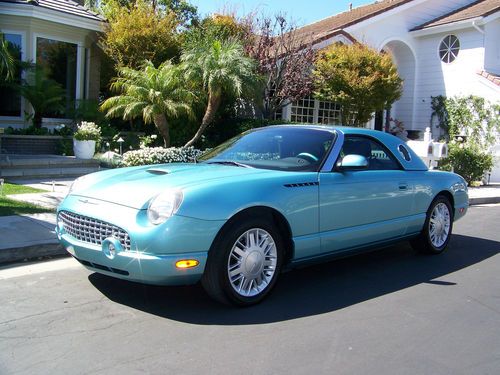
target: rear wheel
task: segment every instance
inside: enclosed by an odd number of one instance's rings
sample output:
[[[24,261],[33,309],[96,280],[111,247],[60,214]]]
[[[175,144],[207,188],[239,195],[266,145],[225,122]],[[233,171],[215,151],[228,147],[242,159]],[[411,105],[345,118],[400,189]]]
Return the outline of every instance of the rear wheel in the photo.
[[[273,224],[265,217],[260,218],[253,218],[238,222],[233,225],[218,237],[211,249],[202,280],[202,285],[211,297],[223,303],[244,306],[251,305],[259,302],[269,294],[275,284],[281,269],[283,249],[283,242],[279,233]]]
[[[421,252],[431,254],[439,254],[445,250],[451,237],[453,222],[453,213],[451,205],[447,197],[440,195],[434,199],[434,200],[429,208],[423,230],[419,236],[411,241],[412,247]]]

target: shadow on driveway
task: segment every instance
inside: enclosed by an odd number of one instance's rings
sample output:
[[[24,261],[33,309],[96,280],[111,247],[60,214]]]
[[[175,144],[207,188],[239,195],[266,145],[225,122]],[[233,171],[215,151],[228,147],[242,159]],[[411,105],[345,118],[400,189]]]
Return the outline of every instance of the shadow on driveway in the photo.
[[[260,304],[247,308],[233,308],[213,302],[205,293],[200,285],[180,287],[166,287],[148,286],[121,280],[94,273],[89,276],[90,282],[101,292],[112,301],[158,316],[186,323],[206,325],[235,325],[271,323],[331,312],[416,285],[426,283],[448,287],[456,285],[453,278],[445,278],[449,274],[487,259],[500,252],[500,242],[459,235],[454,235],[447,251],[439,256],[416,255],[406,242],[379,251],[296,270],[282,274],[272,294]]]

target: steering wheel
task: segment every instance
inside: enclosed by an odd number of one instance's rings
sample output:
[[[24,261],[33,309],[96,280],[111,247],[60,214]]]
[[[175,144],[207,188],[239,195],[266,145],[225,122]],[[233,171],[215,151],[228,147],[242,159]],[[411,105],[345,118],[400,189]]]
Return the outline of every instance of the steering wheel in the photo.
[[[303,153],[299,153],[296,157],[304,159],[314,163],[317,162],[318,162],[318,158],[315,156],[311,154],[306,152],[301,152]]]

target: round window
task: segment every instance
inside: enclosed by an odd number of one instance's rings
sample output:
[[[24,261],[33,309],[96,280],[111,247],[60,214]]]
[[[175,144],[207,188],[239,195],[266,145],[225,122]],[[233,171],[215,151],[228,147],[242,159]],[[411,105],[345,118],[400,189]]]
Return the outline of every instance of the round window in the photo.
[[[454,35],[448,35],[441,41],[439,49],[439,55],[441,59],[444,63],[450,63],[454,61],[458,55],[460,48],[460,43],[458,38]]]

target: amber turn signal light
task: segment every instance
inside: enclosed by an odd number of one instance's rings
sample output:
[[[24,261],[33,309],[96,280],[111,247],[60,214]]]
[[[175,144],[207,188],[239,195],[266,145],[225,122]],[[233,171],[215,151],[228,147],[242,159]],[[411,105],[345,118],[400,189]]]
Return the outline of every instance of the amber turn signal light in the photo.
[[[184,269],[196,267],[199,263],[199,261],[192,259],[189,259],[185,260],[180,260],[175,263],[175,265],[177,268]]]

